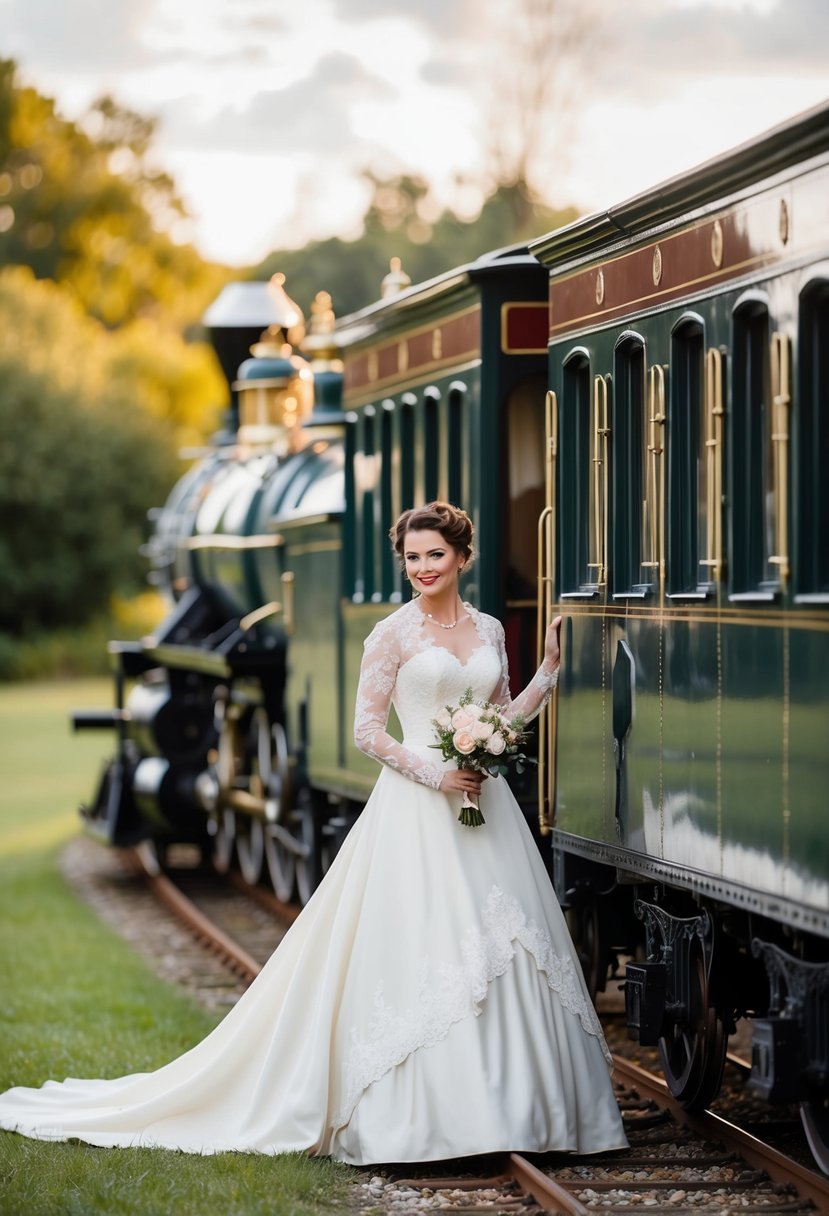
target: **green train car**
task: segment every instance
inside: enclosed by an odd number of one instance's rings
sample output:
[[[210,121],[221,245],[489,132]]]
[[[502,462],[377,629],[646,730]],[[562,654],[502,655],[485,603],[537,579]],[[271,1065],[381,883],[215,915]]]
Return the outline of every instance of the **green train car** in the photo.
[[[531,249],[549,271],[548,498],[544,519],[543,610],[564,615],[562,675],[555,721],[543,740],[541,790],[558,894],[570,915],[593,988],[603,987],[611,959],[628,954],[626,993],[631,1034],[658,1046],[670,1088],[690,1108],[705,1105],[719,1089],[729,1032],[737,1016],[755,1014],[752,1082],[766,1097],[800,1101],[811,1144],[824,1169],[829,1165],[829,564],[829,110],[823,107],[734,152],[607,212],[553,233]]]
[[[248,881],[268,880],[281,898],[306,902],[365,802],[377,768],[352,745],[352,713],[364,637],[409,594],[388,544],[388,529],[402,508],[440,496],[464,505],[476,524],[478,555],[462,591],[472,603],[504,620],[513,689],[521,689],[537,666],[542,626],[556,612],[564,617],[561,682],[538,731],[538,776],[516,789],[568,915],[590,985],[598,991],[624,958],[629,1029],[643,1043],[658,1044],[670,1088],[689,1109],[707,1103],[719,1087],[729,1032],[739,1017],[754,1018],[753,1083],[768,1099],[799,1103],[814,1155],[829,1172],[829,843],[824,821],[829,785],[829,481],[821,475],[829,460],[829,109],[823,108],[606,213],[412,287],[395,271],[380,302],[334,325],[329,300],[318,298],[309,336],[281,284],[232,284],[205,318],[234,393],[228,424],[160,510],[148,553],[171,612],[151,639],[112,645],[116,708],[76,715],[77,726],[115,727],[118,745],[84,818],[112,844],[151,840],[161,857],[171,841],[195,841],[222,872],[237,862]]]

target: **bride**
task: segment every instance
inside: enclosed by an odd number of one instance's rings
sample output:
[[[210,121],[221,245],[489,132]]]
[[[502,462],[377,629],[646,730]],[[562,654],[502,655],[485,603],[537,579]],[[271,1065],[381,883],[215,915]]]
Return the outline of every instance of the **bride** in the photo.
[[[558,621],[547,632],[544,662],[526,689],[511,702],[502,626],[458,597],[458,576],[472,558],[472,523],[463,511],[438,501],[403,513],[392,530],[393,545],[417,596],[378,624],[366,640],[355,713],[356,744],[384,765],[373,792],[320,887],[246,994],[204,1041],[158,1071],[113,1079],[48,1082],[40,1089],[15,1088],[0,1096],[0,1127],[40,1139],[78,1139],[94,1145],[155,1146],[205,1154],[228,1150],[274,1153],[302,1150],[360,1164],[440,1159],[507,1150],[596,1152],[626,1145],[608,1071],[608,1052],[549,879],[524,818],[505,781],[454,769],[434,748],[433,717],[467,689],[529,719],[542,709],[558,678]],[[457,821],[462,792],[479,796],[486,826],[470,829]],[[404,732],[400,743],[386,732],[392,702]]]

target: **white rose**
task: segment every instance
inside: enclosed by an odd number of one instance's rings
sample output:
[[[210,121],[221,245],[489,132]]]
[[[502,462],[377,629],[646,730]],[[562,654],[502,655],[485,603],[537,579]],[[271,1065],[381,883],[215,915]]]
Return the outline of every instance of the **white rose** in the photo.
[[[465,730],[456,730],[453,736],[453,744],[456,750],[462,755],[469,755],[476,750],[477,742],[470,732]]]
[[[475,719],[480,719],[484,712],[481,706],[473,702],[470,702],[462,708]]]
[[[452,722],[452,718],[448,710],[444,707],[438,711],[435,720],[441,728],[448,728]]]
[[[499,732],[495,732],[486,740],[485,747],[488,752],[493,755],[498,755],[502,754],[506,746],[506,741],[503,734]]]
[[[493,735],[494,728],[492,724],[485,721],[479,720],[471,727],[471,732],[476,739],[481,740],[489,739]]]

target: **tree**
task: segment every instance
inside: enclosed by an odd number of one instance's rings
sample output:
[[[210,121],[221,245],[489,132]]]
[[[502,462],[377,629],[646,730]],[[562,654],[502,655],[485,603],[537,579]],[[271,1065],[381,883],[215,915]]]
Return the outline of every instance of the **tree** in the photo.
[[[476,26],[480,40],[472,46],[475,57],[475,77],[483,91],[482,118],[489,170],[484,179],[485,192],[507,188],[517,231],[523,231],[542,198],[549,199],[570,156],[575,119],[589,94],[590,58],[599,52],[602,40],[601,11],[597,0],[500,0],[483,8]]]
[[[253,278],[265,278],[278,271],[285,273],[289,293],[307,313],[315,293],[322,288],[330,292],[337,314],[341,316],[374,303],[380,296],[381,282],[388,272],[390,257],[399,256],[412,282],[420,282],[464,264],[492,250],[535,237],[575,218],[574,209],[552,210],[533,198],[529,211],[517,218],[521,210],[513,197],[519,186],[500,186],[484,202],[479,216],[467,223],[447,208],[435,217],[427,204],[428,188],[424,180],[407,175],[382,180],[369,174],[375,190],[364,219],[364,233],[353,242],[334,238],[309,243],[303,250],[274,251],[252,273]]]
[[[137,587],[144,579],[138,548],[145,534],[147,508],[162,501],[177,473],[170,425],[150,416],[124,381],[113,376],[109,335],[54,284],[36,282],[28,269],[18,268],[0,272],[0,475],[0,630],[20,638],[40,629],[86,622],[115,591]]]
[[[170,177],[151,168],[148,158],[156,123],[118,105],[110,96],[98,99],[78,124],[60,117],[52,100],[19,82],[15,62],[0,60],[0,263],[30,266],[38,278],[51,278],[66,284],[89,313],[112,328],[140,316],[164,317],[166,324],[181,328],[195,322],[229,277],[229,270],[206,263],[192,246],[174,242],[170,232],[185,214]]]

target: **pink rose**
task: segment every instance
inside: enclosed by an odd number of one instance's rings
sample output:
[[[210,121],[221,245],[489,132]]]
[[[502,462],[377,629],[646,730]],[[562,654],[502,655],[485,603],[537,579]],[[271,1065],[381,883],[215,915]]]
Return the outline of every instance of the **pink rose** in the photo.
[[[452,718],[448,710],[443,706],[438,712],[435,719],[439,726],[443,728],[448,728],[452,723]]]
[[[518,737],[517,732],[513,730],[509,730],[507,733],[507,738],[509,743],[512,744],[516,742]]]
[[[456,750],[462,755],[468,755],[475,751],[477,746],[477,742],[473,735],[467,730],[456,730],[453,736],[453,744]]]
[[[483,740],[490,738],[494,730],[493,724],[481,720],[476,722],[472,728],[471,732],[476,739]]]
[[[468,731],[473,725],[476,719],[463,708],[456,711],[452,716],[451,723],[455,730]]]
[[[502,754],[506,746],[506,741],[504,735],[499,732],[494,732],[490,738],[486,740],[485,746],[487,751],[493,755],[498,755]]]

